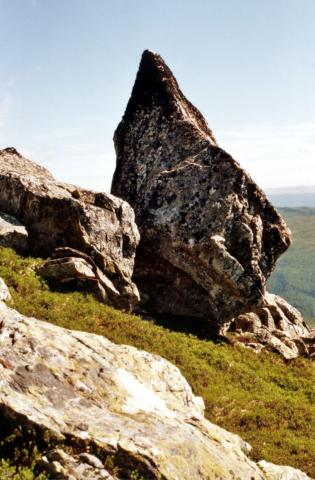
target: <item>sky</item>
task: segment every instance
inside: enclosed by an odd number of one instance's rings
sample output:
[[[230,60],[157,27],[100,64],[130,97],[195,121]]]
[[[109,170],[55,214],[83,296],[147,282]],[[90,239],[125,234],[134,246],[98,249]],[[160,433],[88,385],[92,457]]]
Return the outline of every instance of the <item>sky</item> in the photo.
[[[0,0],[1,27],[0,32],[0,148],[13,146],[30,159],[47,167],[58,179],[96,190],[109,191],[115,164],[113,134],[124,112],[135,78],[142,51],[147,48],[160,53],[175,75],[184,94],[204,115],[220,146],[230,153],[263,188],[315,184],[315,0],[17,0]]]

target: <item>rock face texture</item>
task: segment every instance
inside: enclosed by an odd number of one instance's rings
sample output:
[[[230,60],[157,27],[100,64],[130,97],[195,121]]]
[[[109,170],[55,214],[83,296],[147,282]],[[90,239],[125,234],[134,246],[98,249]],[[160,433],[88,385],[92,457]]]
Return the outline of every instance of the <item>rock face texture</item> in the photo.
[[[144,307],[155,313],[179,315],[206,319],[215,330],[224,330],[239,315],[255,311],[269,319],[259,318],[259,324],[269,321],[279,325],[281,320],[273,315],[274,308],[266,297],[265,286],[278,258],[290,245],[290,233],[282,218],[269,202],[265,195],[234,159],[220,148],[201,113],[185,98],[170,70],[159,55],[148,51],[144,51],[133,90],[123,118],[116,131],[114,138],[117,155],[117,164],[112,186],[112,193],[127,200],[134,209],[141,236],[137,253],[134,278],[140,290]],[[308,335],[308,329],[299,316],[292,318],[287,316],[285,307],[282,311],[282,326],[293,324],[295,333]]]
[[[257,463],[263,471],[266,476],[266,480],[307,480],[307,476],[306,474],[291,467],[287,467],[275,465],[263,460]]]
[[[286,467],[279,467],[276,473],[282,472],[282,477],[275,476],[270,465],[265,462],[263,468],[248,458],[249,446],[236,435],[229,433],[204,419],[202,399],[193,395],[191,389],[176,367],[160,357],[152,355],[129,346],[115,345],[103,337],[91,334],[66,330],[47,323],[23,316],[0,302],[0,416],[4,416],[14,422],[36,428],[40,432],[50,432],[55,443],[39,462],[40,467],[53,474],[53,478],[58,478],[59,473],[70,479],[89,479],[112,478],[103,466],[107,456],[113,456],[120,473],[115,478],[127,479],[132,478],[131,472],[135,470],[146,479],[181,480],[218,478],[222,479],[267,480],[297,478],[307,480],[307,476],[297,471],[300,476],[286,476]],[[67,437],[67,454],[57,444]],[[80,452],[74,445],[80,445]]]
[[[135,223],[133,210],[126,202],[111,195],[84,190],[71,185],[57,182],[47,170],[22,157],[14,148],[0,150],[0,210],[17,218],[27,229],[29,249],[31,253],[44,256],[52,255],[55,250],[62,247],[74,248],[78,253],[74,256],[80,257],[82,254],[93,270],[98,268],[104,279],[102,286],[106,283],[112,287],[105,291],[106,299],[115,305],[128,309],[138,302],[139,296],[137,288],[131,280],[134,263],[135,250],[139,240],[139,234]],[[0,239],[1,237],[1,220],[0,222]]]

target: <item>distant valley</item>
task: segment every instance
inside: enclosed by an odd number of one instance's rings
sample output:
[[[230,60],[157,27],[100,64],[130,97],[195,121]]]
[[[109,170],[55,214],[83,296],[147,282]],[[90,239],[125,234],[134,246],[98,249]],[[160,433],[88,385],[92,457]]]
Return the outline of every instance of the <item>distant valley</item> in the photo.
[[[282,296],[293,305],[300,310],[306,320],[315,325],[315,208],[299,207],[295,208],[279,208],[287,222],[293,234],[293,243],[287,252],[281,256],[277,263],[277,266],[268,283],[268,289],[273,292]],[[314,205],[315,203],[315,186],[314,188]],[[293,200],[293,193],[290,199]]]

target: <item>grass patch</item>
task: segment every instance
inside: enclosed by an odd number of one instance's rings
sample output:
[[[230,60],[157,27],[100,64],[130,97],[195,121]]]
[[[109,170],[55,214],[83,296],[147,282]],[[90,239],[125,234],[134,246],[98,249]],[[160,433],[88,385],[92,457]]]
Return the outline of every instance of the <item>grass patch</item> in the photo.
[[[307,359],[298,359],[288,362],[275,354],[257,354],[240,346],[200,339],[192,335],[169,330],[154,323],[98,303],[92,297],[77,293],[59,293],[50,291],[46,284],[34,274],[34,267],[42,261],[38,259],[18,257],[12,250],[0,248],[0,273],[10,288],[15,308],[25,315],[32,316],[68,328],[100,334],[117,343],[128,344],[162,356],[178,366],[193,388],[194,393],[203,397],[206,405],[206,418],[231,431],[239,434],[254,447],[253,456],[257,459],[263,458],[274,463],[291,465],[301,469],[315,478],[315,364]]]

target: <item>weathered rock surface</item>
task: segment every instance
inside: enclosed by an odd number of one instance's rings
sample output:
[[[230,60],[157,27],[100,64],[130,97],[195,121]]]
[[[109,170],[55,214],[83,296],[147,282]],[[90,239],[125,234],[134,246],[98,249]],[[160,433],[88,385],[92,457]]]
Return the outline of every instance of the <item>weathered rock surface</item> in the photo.
[[[22,157],[15,149],[9,148],[0,151],[0,210],[19,219],[26,228],[29,236],[29,248],[31,253],[49,257],[57,247],[68,247],[73,248],[89,256],[100,271],[108,279],[108,283],[113,284],[116,292],[114,298],[111,292],[106,290],[106,295],[112,303],[124,308],[130,308],[139,301],[139,296],[137,288],[131,280],[133,271],[135,250],[139,240],[139,234],[134,219],[133,209],[124,201],[106,193],[98,193],[81,189],[71,185],[57,182],[47,170]]]
[[[83,259],[74,257],[68,257],[59,259],[49,260],[36,270],[44,277],[48,279],[52,279],[58,282],[65,283],[77,279],[88,279],[95,278],[93,270],[87,261]]]
[[[21,253],[27,252],[28,242],[28,234],[24,226],[15,218],[0,211],[0,246],[12,248]]]
[[[10,418],[14,422],[23,424],[41,431],[50,431],[55,439],[67,439],[67,454],[56,447],[46,453],[38,465],[61,478],[74,479],[89,478],[94,479],[107,478],[109,474],[103,466],[107,455],[113,456],[120,472],[117,478],[130,479],[132,470],[137,470],[146,479],[176,480],[213,479],[272,480],[280,477],[273,475],[270,466],[267,474],[247,456],[250,447],[236,435],[229,433],[204,419],[202,399],[193,395],[191,389],[176,367],[160,357],[123,345],[115,345],[102,336],[67,330],[21,315],[0,302],[0,414]],[[81,452],[68,453],[72,443],[78,445],[79,441]],[[282,476],[283,479],[308,477]]]
[[[112,186],[112,192],[128,201],[134,208],[141,238],[137,253],[134,278],[141,291],[143,305],[151,312],[183,316],[206,319],[213,328],[220,331],[226,330],[232,320],[232,329],[246,317],[248,326],[257,318],[255,328],[268,323],[267,330],[273,329],[285,332],[288,336],[309,335],[309,330],[298,313],[294,314],[285,305],[273,304],[265,291],[266,281],[273,270],[277,259],[290,245],[290,233],[283,219],[270,203],[266,196],[233,158],[220,148],[201,113],[183,96],[173,75],[160,56],[149,51],[144,51],[134,87],[124,116],[115,133],[114,137],[117,154],[117,164]]]

